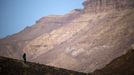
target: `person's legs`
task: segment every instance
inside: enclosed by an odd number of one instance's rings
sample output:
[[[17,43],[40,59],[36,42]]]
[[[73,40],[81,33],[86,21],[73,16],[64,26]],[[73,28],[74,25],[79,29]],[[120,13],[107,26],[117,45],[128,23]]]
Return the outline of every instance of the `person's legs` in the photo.
[[[24,58],[24,62],[26,63],[26,58]]]

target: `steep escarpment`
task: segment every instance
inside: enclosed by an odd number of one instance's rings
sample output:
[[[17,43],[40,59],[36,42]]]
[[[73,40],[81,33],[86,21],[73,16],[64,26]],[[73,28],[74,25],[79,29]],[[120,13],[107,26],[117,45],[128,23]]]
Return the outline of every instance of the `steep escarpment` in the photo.
[[[84,9],[82,10],[77,9],[74,11],[70,13],[63,16],[50,16],[41,18],[40,20],[36,22],[36,24],[32,26],[25,29],[19,33],[16,34],[8,37],[0,41],[0,55],[5,56],[7,56],[15,58],[19,56],[19,58],[24,51],[27,55],[28,61],[38,62],[40,63],[62,68],[83,72],[92,72],[96,70],[96,69],[100,69],[104,67],[105,65],[109,63],[114,59],[126,53],[131,46],[134,42],[134,10],[134,1],[130,0],[86,0],[84,3]]]

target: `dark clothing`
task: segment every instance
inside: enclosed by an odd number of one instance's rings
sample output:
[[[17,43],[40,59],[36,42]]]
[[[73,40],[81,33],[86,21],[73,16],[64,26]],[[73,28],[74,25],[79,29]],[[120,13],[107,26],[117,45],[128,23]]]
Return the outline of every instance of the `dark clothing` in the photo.
[[[23,54],[23,59],[26,64],[26,53]]]

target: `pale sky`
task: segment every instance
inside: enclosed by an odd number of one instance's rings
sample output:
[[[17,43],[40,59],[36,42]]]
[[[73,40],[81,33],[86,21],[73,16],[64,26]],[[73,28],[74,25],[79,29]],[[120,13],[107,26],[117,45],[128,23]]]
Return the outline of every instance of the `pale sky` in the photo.
[[[69,12],[74,9],[79,8],[83,8],[82,3],[85,0],[0,0],[0,38],[7,36],[7,35],[11,35],[18,32],[22,30],[27,26],[31,26],[32,25],[39,19],[44,16],[51,15],[63,15]]]

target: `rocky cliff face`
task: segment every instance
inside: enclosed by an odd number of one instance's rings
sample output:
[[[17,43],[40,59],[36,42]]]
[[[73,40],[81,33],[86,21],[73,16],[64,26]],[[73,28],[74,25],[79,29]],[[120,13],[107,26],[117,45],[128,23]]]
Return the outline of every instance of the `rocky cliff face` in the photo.
[[[114,10],[114,9],[119,10],[125,9],[132,8],[134,7],[134,1],[130,0],[87,0],[82,4],[86,7],[84,8],[85,10],[83,11],[88,12],[97,12],[101,11]]]
[[[84,9],[82,10],[77,9],[63,16],[52,16],[44,17],[37,21],[35,25],[28,27],[22,31],[16,34],[0,40],[0,55],[5,56],[7,56],[15,58],[19,57],[20,59],[23,52],[26,52],[29,61],[37,62],[53,66],[60,67],[77,71],[86,72],[93,72],[94,70],[102,68],[111,61],[116,58],[127,52],[127,51],[131,46],[134,42],[134,10],[133,5],[134,7],[134,1],[130,0],[86,0],[84,3]]]

